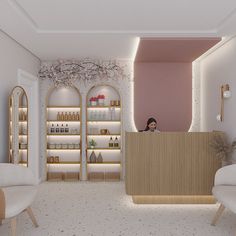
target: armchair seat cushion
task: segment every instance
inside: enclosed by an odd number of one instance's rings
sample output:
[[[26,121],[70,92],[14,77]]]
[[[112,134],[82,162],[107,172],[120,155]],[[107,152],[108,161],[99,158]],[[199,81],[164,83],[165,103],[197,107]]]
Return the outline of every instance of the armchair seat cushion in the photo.
[[[13,187],[6,187],[2,188],[5,198],[5,218],[10,218],[15,216],[19,214],[31,205],[36,195],[37,191],[37,187],[35,186],[15,186]]]
[[[227,208],[231,210],[232,212],[236,213],[236,186],[230,185],[218,185],[213,187],[212,192],[216,199]]]

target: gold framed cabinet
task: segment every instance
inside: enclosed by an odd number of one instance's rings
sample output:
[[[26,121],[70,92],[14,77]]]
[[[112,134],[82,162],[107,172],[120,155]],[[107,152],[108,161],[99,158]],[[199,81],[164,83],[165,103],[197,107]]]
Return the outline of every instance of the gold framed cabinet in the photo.
[[[46,152],[47,160],[47,180],[61,180],[76,181],[80,179],[81,171],[81,119],[82,115],[81,108],[81,96],[77,88],[74,87],[70,88],[60,87],[62,88],[52,88],[49,92],[47,104],[47,119],[46,123],[47,131],[46,133],[47,137],[47,148]]]
[[[28,98],[26,92],[22,87],[18,86],[17,86],[15,87],[14,87],[9,97],[9,162],[12,163],[16,164],[20,164],[28,166],[28,110]]]
[[[87,146],[86,152],[87,170],[87,178],[91,181],[119,181],[121,177],[121,156],[122,144],[121,140],[122,120],[121,113],[122,111],[120,95],[116,89],[108,85],[99,85],[91,87],[87,95],[87,119],[86,126],[87,140],[86,138]]]

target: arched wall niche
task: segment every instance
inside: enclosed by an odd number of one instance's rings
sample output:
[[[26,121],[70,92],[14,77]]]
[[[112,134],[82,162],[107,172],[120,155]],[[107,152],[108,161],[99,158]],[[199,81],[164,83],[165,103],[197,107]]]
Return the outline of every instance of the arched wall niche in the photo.
[[[80,122],[81,114],[81,95],[77,87],[55,87],[53,86],[49,89],[46,100],[47,105],[46,109],[47,117],[45,128],[46,126],[46,134],[47,148],[45,160],[47,175],[47,180],[55,179],[56,176],[59,179],[68,179],[70,175],[77,180],[81,179],[81,169],[82,171],[81,162],[81,120]]]
[[[87,136],[87,174],[88,180],[92,180],[97,178],[97,177],[101,178],[101,174],[104,180],[109,180],[110,178],[117,180],[121,178],[122,180],[123,172],[122,174],[123,166],[122,152],[123,148],[122,141],[124,136],[122,130],[122,105],[123,101],[117,87],[113,85],[103,84],[99,84],[95,86],[92,86],[88,92],[86,97],[87,107],[87,126],[86,130]],[[103,105],[99,104],[95,106],[91,105],[90,99],[98,96],[99,95],[104,95],[105,97]],[[103,160],[101,164],[90,163],[90,157],[93,151],[96,156],[101,155]],[[90,148],[90,143],[93,139],[96,143],[96,147],[93,149]],[[109,147],[109,143],[110,141],[113,145],[116,139],[118,147]],[[104,130],[108,133],[104,134],[101,134],[101,130]]]
[[[17,86],[13,88],[9,97],[9,162],[16,164],[22,164],[28,166],[29,162],[28,131],[28,97],[26,92],[24,88],[20,86]]]

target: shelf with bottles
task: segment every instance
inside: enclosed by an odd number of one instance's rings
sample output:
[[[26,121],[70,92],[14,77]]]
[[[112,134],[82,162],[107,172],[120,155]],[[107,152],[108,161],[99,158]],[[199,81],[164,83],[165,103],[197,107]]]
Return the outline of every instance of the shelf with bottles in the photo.
[[[48,123],[47,127],[48,127],[47,135],[80,135],[80,125],[78,128],[78,125],[74,124],[61,123],[59,124],[57,123],[56,125],[53,121],[53,123]]]
[[[88,107],[87,112],[87,120],[88,122],[99,121],[104,121],[109,122],[116,121],[120,121],[120,109],[116,109],[113,107],[108,108],[110,109],[88,109],[91,107]]]

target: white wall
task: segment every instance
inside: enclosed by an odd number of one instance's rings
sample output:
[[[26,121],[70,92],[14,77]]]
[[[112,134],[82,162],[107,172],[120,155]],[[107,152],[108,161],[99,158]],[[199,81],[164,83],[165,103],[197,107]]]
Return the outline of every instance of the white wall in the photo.
[[[233,38],[202,60],[200,65],[201,69],[201,131],[207,131],[218,130],[225,131],[228,135],[230,139],[236,138],[236,38]],[[232,94],[231,98],[225,100],[225,106],[224,111],[225,113],[223,122],[219,122],[216,120],[216,116],[220,111],[220,86],[228,83]]]
[[[1,145],[0,152],[0,162],[7,162],[8,158],[8,97],[13,87],[17,85],[17,70],[20,68],[34,75],[37,75],[39,69],[40,63],[39,59],[26,50],[5,34],[0,30],[0,141]]]

